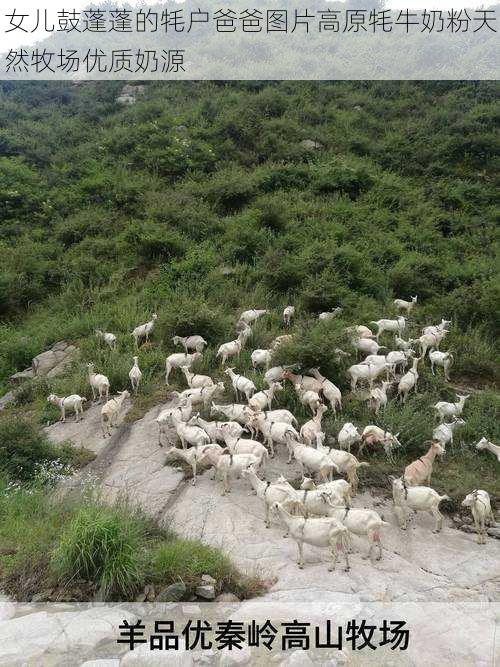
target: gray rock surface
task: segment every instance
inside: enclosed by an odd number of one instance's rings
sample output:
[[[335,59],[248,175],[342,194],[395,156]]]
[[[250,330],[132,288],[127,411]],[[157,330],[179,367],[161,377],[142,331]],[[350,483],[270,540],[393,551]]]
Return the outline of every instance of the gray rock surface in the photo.
[[[43,376],[54,377],[62,374],[67,366],[75,357],[78,351],[77,347],[65,341],[61,341],[54,344],[49,350],[45,351],[33,358],[32,365],[33,376]]]

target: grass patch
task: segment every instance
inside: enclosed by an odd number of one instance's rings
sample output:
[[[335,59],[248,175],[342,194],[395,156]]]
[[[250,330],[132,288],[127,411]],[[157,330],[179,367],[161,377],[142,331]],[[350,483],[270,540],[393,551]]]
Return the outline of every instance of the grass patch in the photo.
[[[157,592],[172,583],[184,581],[189,597],[206,573],[217,579],[217,590],[231,592],[242,598],[252,597],[265,591],[265,583],[258,578],[243,576],[221,551],[192,540],[184,540],[161,528],[138,510],[125,505],[107,506],[89,492],[77,497],[56,496],[40,483],[13,489],[4,478],[0,484],[0,587],[17,600],[28,601],[40,594],[47,600],[133,600],[149,583]]]

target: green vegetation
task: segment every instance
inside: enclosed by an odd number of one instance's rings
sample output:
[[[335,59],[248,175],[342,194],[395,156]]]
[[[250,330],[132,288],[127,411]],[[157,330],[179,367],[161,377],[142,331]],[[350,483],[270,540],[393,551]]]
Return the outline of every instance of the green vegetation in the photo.
[[[55,497],[39,482],[18,488],[9,487],[2,479],[0,488],[0,588],[20,600],[31,599],[34,594],[49,600],[132,599],[148,585],[154,586],[157,593],[172,583],[183,582],[189,595],[200,582],[202,574],[208,574],[217,580],[217,590],[232,591],[242,598],[254,596],[264,591],[264,584],[260,579],[240,575],[229,559],[217,550],[193,541],[182,540],[159,528],[136,509],[120,505],[110,507],[103,504],[89,491],[78,497]]]
[[[262,386],[261,374],[251,371],[250,350],[267,347],[275,336],[284,332],[280,314],[287,303],[295,304],[294,340],[278,356],[304,370],[316,365],[345,392],[343,417],[327,415],[327,433],[336,434],[342,422],[375,423],[400,432],[404,450],[398,454],[397,469],[422,452],[433,427],[431,404],[454,397],[456,387],[473,394],[463,413],[467,421],[434,478],[440,489],[457,499],[470,486],[481,486],[499,498],[499,465],[488,452],[476,453],[470,445],[484,435],[495,442],[499,439],[498,346],[499,283],[496,268],[496,197],[498,86],[495,82],[213,83],[148,84],[135,105],[123,109],[115,102],[121,83],[5,83],[0,84],[0,318],[0,387],[6,389],[9,375],[27,366],[33,356],[57,340],[68,339],[80,346],[81,356],[64,377],[31,383],[20,390],[16,405],[6,412],[16,415],[20,405],[34,426],[57,418],[57,411],[44,400],[48,392],[89,394],[83,363],[91,360],[110,377],[113,392],[126,388],[133,350],[130,331],[156,311],[160,317],[151,342],[140,349],[140,363],[144,376],[134,416],[164,394],[162,372],[173,334],[201,333],[210,344],[199,370],[223,378],[214,356],[218,344],[234,337],[236,315],[247,307],[271,308],[272,315],[259,321],[237,368]],[[363,403],[349,396],[345,370],[352,360],[337,362],[332,349],[348,345],[342,328],[393,314],[392,298],[419,294],[419,305],[408,326],[413,338],[423,325],[450,318],[454,324],[442,347],[453,351],[452,387],[423,369],[418,391],[403,409],[394,402],[375,420]],[[98,327],[118,334],[118,351],[113,353],[92,333]],[[289,406],[302,421],[306,416],[289,388],[278,397],[278,406]],[[342,319],[318,323],[317,313],[342,305]],[[303,140],[319,142],[316,149]]]

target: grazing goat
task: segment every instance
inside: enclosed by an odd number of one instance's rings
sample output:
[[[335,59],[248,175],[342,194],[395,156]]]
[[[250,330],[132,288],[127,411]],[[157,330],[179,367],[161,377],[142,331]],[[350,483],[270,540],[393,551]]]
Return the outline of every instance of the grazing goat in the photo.
[[[353,508],[346,506],[336,506],[329,516],[333,516],[343,523],[350,533],[359,536],[367,536],[369,543],[369,549],[367,555],[363,558],[370,558],[371,564],[375,565],[375,549],[378,553],[376,559],[380,560],[382,556],[382,550],[380,532],[381,528],[390,525],[386,522],[373,510]]]
[[[335,415],[337,408],[342,411],[342,397],[340,389],[336,385],[321,374],[318,368],[313,368],[309,370],[315,378],[321,382],[321,392],[324,398],[329,402],[332,409]]]
[[[152,332],[154,328],[156,321],[158,317],[156,313],[152,313],[152,319],[148,322],[135,328],[132,332],[131,335],[134,339],[136,349],[139,345],[139,341],[143,338],[145,338],[146,342],[149,342],[149,336]]]
[[[228,405],[221,405],[212,403],[210,413],[211,417],[218,413],[223,414],[227,419],[236,421],[244,426],[251,420],[255,413],[246,405],[233,403]]]
[[[395,347],[399,350],[406,351],[411,349],[413,344],[414,344],[418,342],[413,339],[409,339],[407,342],[396,334],[394,338],[395,342]]]
[[[249,379],[241,375],[234,373],[234,368],[228,368],[223,372],[230,377],[232,385],[234,389],[235,393],[237,399],[239,399],[241,394],[245,395],[247,402],[252,397],[256,390],[255,384]]]
[[[387,394],[387,390],[393,383],[388,381],[383,381],[381,386],[371,389],[370,393],[367,400],[369,404],[370,409],[374,410],[374,411],[377,416],[381,408],[385,408],[387,404],[388,400]]]
[[[433,431],[433,440],[439,442],[444,449],[448,443],[453,444],[453,436],[455,428],[466,423],[463,419],[459,418],[455,418],[453,422],[447,423],[443,423],[436,427]]]
[[[448,418],[458,417],[462,414],[465,402],[471,395],[462,395],[456,394],[457,402],[454,403],[442,401],[435,404],[433,407],[436,412],[436,416],[442,420]]]
[[[433,532],[438,533],[442,530],[443,517],[439,510],[439,504],[444,500],[450,498],[446,495],[440,496],[435,490],[428,486],[407,486],[404,479],[391,477],[392,485],[392,490],[396,516],[398,520],[399,527],[405,531],[407,527],[408,509],[416,511],[425,511],[430,513],[434,517],[436,522]]]
[[[302,388],[296,388],[297,392],[300,403],[305,407],[310,409],[313,417],[316,415],[319,408],[322,403],[320,397],[318,393],[312,390],[305,390]]]
[[[343,310],[341,307],[337,307],[332,310],[333,311],[328,311],[320,313],[318,317],[319,320],[327,321],[333,319],[341,314]]]
[[[369,362],[366,363],[356,364],[347,369],[347,374],[351,380],[351,390],[353,393],[356,391],[357,383],[362,380],[368,382],[370,391],[373,389],[373,382],[380,374],[386,370],[387,366],[386,364],[376,364]]]
[[[234,357],[239,358],[240,353],[244,345],[245,338],[242,331],[237,339],[226,343],[223,343],[218,349],[216,356],[221,358],[221,364],[223,367],[226,363],[228,358]]]
[[[333,505],[346,505],[350,506],[352,503],[351,493],[352,489],[350,483],[342,479],[334,480],[316,485],[313,479],[308,477],[303,477],[300,487],[300,490],[312,491],[317,490],[329,495],[330,499],[335,498],[338,502],[333,501]]]
[[[255,471],[259,464],[259,460],[251,454],[230,454],[225,449],[220,456],[216,466],[216,475],[222,479],[222,496],[230,492],[230,480],[234,477],[240,477],[245,469],[249,469]]]
[[[361,462],[351,453],[343,450],[331,449],[318,445],[318,450],[327,454],[334,463],[341,474],[345,474],[352,488],[353,495],[357,494],[359,482],[357,471],[360,467],[368,467],[369,463],[365,462]]]
[[[272,353],[270,350],[264,349],[257,349],[252,352],[251,356],[251,360],[253,368],[255,369],[259,366],[265,366],[266,370],[269,369],[270,363],[271,363]]]
[[[376,336],[377,342],[381,334],[385,332],[397,333],[397,334],[401,335],[404,330],[406,326],[406,318],[403,316],[398,316],[395,320],[387,319],[381,319],[377,321],[373,321],[369,322],[376,325],[378,330],[377,331]]]
[[[294,374],[289,368],[284,368],[282,375],[283,379],[288,379],[293,385],[298,394],[299,388],[305,391],[313,391],[319,394],[321,392],[323,384],[322,381],[314,377],[303,375]]]
[[[315,416],[301,427],[300,431],[300,435],[307,446],[316,446],[318,433],[321,433],[321,424],[324,413],[329,409],[323,404],[319,406],[319,407]]]
[[[184,374],[189,388],[199,388],[212,386],[215,384],[213,380],[210,376],[192,373],[187,366],[181,366],[181,369]]]
[[[104,332],[100,329],[96,329],[95,332],[96,336],[100,337],[112,350],[116,350],[117,344],[117,339],[116,335],[110,332]]]
[[[298,568],[304,569],[303,548],[304,543],[319,547],[329,547],[332,561],[328,569],[333,572],[336,565],[338,552],[344,552],[347,572],[349,565],[347,548],[348,532],[347,528],[334,517],[312,518],[291,515],[286,509],[284,505],[276,502],[272,507],[286,527],[289,535],[296,542],[298,549]]]
[[[174,345],[182,345],[187,353],[191,350],[202,353],[204,349],[208,342],[199,335],[191,335],[186,337],[174,336],[172,339]]]
[[[132,389],[136,394],[142,377],[142,373],[139,367],[138,362],[138,357],[134,355],[133,360],[133,365],[129,373],[129,377],[131,384]]]
[[[342,427],[338,434],[337,438],[337,442],[341,450],[346,450],[350,453],[352,445],[359,443],[361,440],[361,434],[358,428],[351,423],[347,421]]]
[[[450,381],[449,370],[454,362],[454,358],[450,352],[442,352],[438,350],[433,350],[429,352],[429,358],[431,365],[431,371],[434,376],[436,371],[434,369],[435,365],[443,367],[445,381]]]
[[[265,309],[258,310],[253,309],[242,312],[239,318],[239,322],[243,322],[249,324],[255,321],[262,316],[269,313],[269,311]]]
[[[400,311],[404,311],[409,316],[411,312],[416,305],[417,304],[418,296],[411,296],[411,301],[407,301],[402,299],[395,299],[393,302],[396,308]]]
[[[118,393],[117,397],[109,400],[101,407],[101,428],[102,426],[103,437],[112,435],[110,429],[115,426],[124,401],[130,397],[130,393],[126,390]]]
[[[254,469],[247,469],[242,471],[242,478],[248,480],[256,493],[257,497],[264,501],[265,515],[264,521],[266,528],[270,528],[270,509],[275,502],[281,503],[290,498],[295,499],[295,490],[286,482],[284,483],[279,481],[273,482],[268,482],[260,479]]]
[[[378,445],[382,445],[386,454],[390,458],[392,458],[393,450],[398,447],[401,447],[401,443],[398,439],[399,433],[393,434],[388,431],[386,431],[375,425],[367,425],[364,429],[362,433],[361,443],[358,454],[360,455],[366,445],[371,446]]]
[[[200,445],[202,446],[192,447],[186,450],[173,447],[166,451],[166,457],[165,461],[169,461],[173,459],[179,459],[191,466],[193,478],[191,482],[193,486],[196,485],[197,475],[197,467],[204,462],[206,455],[206,445]]]
[[[159,430],[159,445],[163,446],[161,441],[162,435],[168,434],[169,429],[175,430],[174,420],[175,416],[180,420],[186,422],[191,418],[193,410],[192,402],[191,398],[187,398],[186,400],[175,405],[164,409],[159,414],[156,419]]]
[[[487,450],[494,454],[500,463],[500,446],[496,445],[486,439],[484,436],[475,446],[477,450],[481,451],[483,450]]]
[[[267,418],[266,413],[265,412],[255,413],[249,421],[248,426],[252,432],[259,430],[262,434],[270,451],[271,459],[275,457],[274,443],[287,446],[289,450],[289,457],[288,462],[291,462],[291,456],[290,443],[295,440],[299,440],[299,434],[293,426],[286,422],[274,421]]]
[[[414,461],[405,468],[404,477],[405,483],[409,486],[417,486],[426,484],[430,487],[433,464],[436,456],[444,456],[445,451],[439,442],[432,442],[429,449],[426,454]]]
[[[363,325],[358,325],[354,326],[345,328],[345,332],[350,335],[354,335],[358,338],[374,338],[373,332],[367,327]]]
[[[396,374],[398,371],[398,366],[400,372],[403,372],[406,368],[409,360],[414,356],[415,352],[411,349],[403,351],[390,351],[386,356],[386,361],[388,365],[388,375],[390,375],[396,380]]]
[[[206,409],[212,401],[218,396],[221,396],[224,392],[225,389],[223,381],[211,386],[201,387],[197,388],[187,389],[180,393],[180,398],[183,400],[187,398],[191,398],[193,406],[203,405]]]
[[[365,355],[368,354],[373,355],[377,354],[382,349],[386,349],[386,347],[379,345],[379,343],[371,338],[367,337],[360,337],[352,339],[352,345],[358,354],[360,352]]]
[[[489,523],[494,523],[494,517],[491,507],[489,494],[483,490],[475,490],[466,496],[462,503],[462,507],[470,507],[477,533],[477,540],[478,544],[486,544],[486,525]]]
[[[169,385],[169,378],[170,374],[173,369],[182,369],[184,366],[190,369],[193,363],[201,359],[203,355],[199,351],[191,354],[185,353],[175,353],[168,356],[165,363],[165,384]]]
[[[203,429],[198,426],[188,424],[181,420],[178,414],[174,412],[171,416],[171,419],[178,436],[181,442],[182,448],[185,449],[187,444],[194,446],[206,445],[210,443],[210,437]]]
[[[249,407],[256,412],[259,412],[271,407],[272,401],[274,398],[275,393],[283,390],[283,386],[277,382],[276,383],[272,383],[269,389],[258,392],[251,397],[248,402]]]
[[[87,402],[87,399],[78,395],[70,395],[66,397],[59,397],[55,394],[51,394],[47,397],[47,401],[59,407],[61,412],[60,422],[65,422],[66,412],[67,410],[75,412],[75,421],[79,421],[79,414],[81,420],[83,417],[83,402]]]
[[[411,369],[402,376],[398,384],[398,395],[402,403],[406,402],[409,393],[413,388],[416,395],[417,391],[417,382],[419,377],[418,368],[418,364],[422,357],[417,357],[413,359],[413,364]]]
[[[93,397],[93,401],[95,401],[98,392],[99,400],[105,399],[108,400],[109,396],[110,383],[108,378],[102,374],[98,374],[94,373],[94,363],[87,363],[88,377],[92,392]]]
[[[294,317],[295,313],[295,307],[291,305],[287,305],[289,306],[286,306],[283,312],[283,320],[286,327],[290,326],[292,318]]]

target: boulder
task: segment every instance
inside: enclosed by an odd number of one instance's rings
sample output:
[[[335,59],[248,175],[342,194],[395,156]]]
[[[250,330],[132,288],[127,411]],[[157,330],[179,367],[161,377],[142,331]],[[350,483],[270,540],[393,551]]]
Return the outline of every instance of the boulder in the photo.
[[[13,392],[11,391],[10,391],[0,398],[0,411],[1,411],[7,407],[7,405],[14,401],[15,397]]]
[[[56,343],[48,350],[36,356],[32,361],[32,368],[34,376],[43,376],[54,377],[63,373],[65,368],[74,358],[78,350],[77,347],[65,341],[61,341]]]
[[[204,585],[197,586],[195,591],[197,596],[207,600],[214,600],[216,596],[215,587],[211,584],[202,584]]]
[[[211,575],[205,574],[203,574],[201,578],[203,584],[211,584],[215,586],[217,582],[215,578],[214,579]]]
[[[240,602],[240,600],[237,596],[232,593],[228,592],[220,594],[215,601],[217,602],[236,603]]]
[[[156,597],[156,602],[177,602],[183,599],[186,594],[186,585],[182,582],[178,582],[168,586],[161,590],[159,594]]]
[[[32,368],[30,368],[23,371],[18,372],[10,376],[9,380],[11,384],[15,384],[17,385],[21,384],[27,380],[31,379],[35,376]]]
[[[219,667],[241,667],[250,663],[251,661],[251,648],[247,645],[243,644],[243,648],[241,649],[236,648],[230,649],[226,647],[219,652]]]

